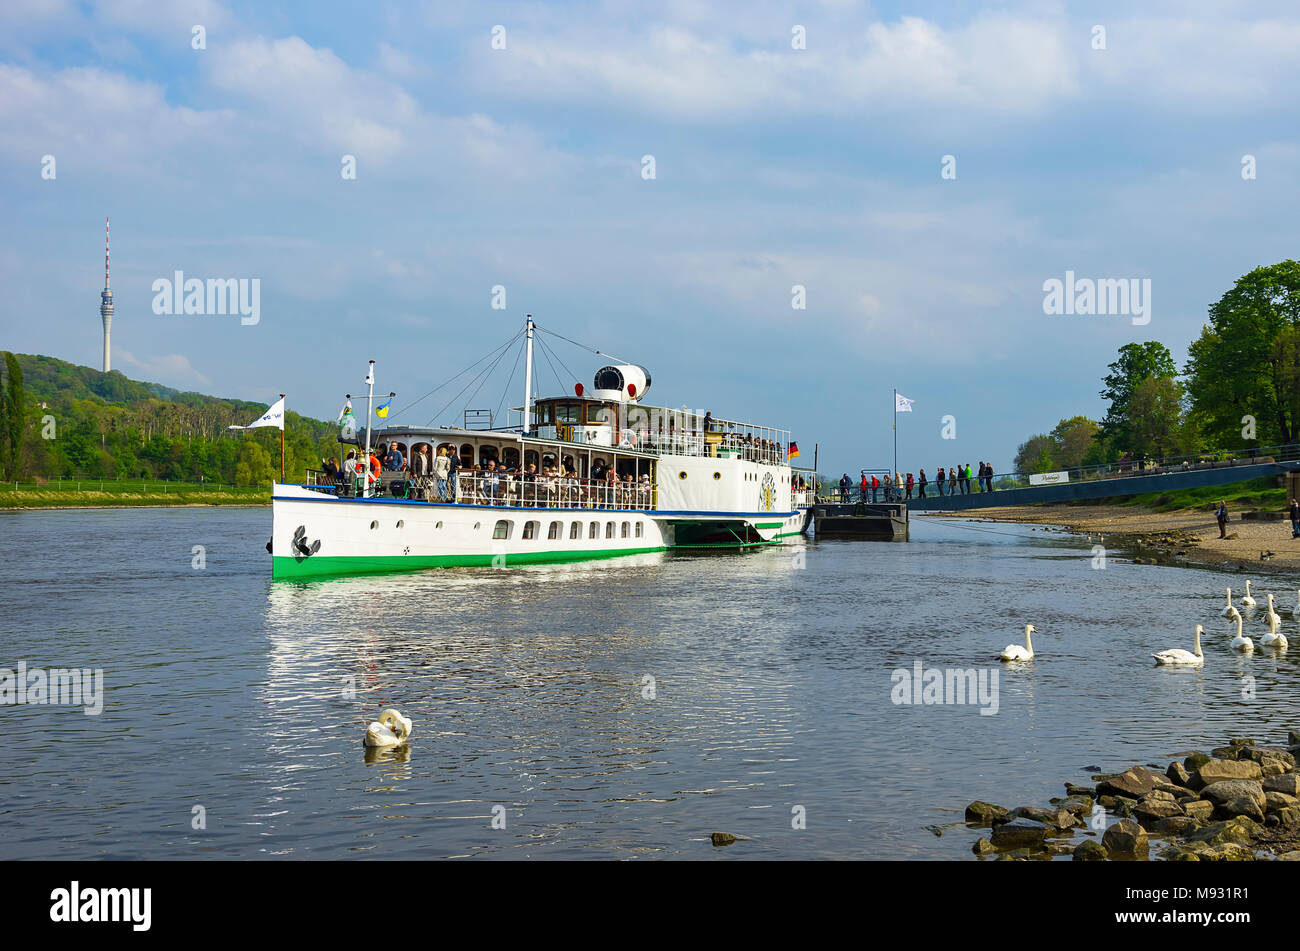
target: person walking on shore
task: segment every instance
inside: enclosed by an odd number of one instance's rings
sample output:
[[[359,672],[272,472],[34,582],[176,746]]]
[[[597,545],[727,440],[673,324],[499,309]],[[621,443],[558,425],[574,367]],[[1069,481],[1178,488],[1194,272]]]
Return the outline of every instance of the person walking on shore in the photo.
[[[920,469],[918,481],[919,498],[926,498],[926,494],[927,478],[924,469]]]
[[[1293,531],[1293,538],[1300,537],[1300,503],[1294,497],[1290,501],[1289,510]]]
[[[939,497],[943,498],[944,494],[945,470],[943,466],[937,467],[936,482]]]
[[[949,467],[949,494],[955,496],[958,492],[958,472],[957,467]]]
[[[912,473],[909,472],[906,477],[906,499],[908,500],[912,499],[914,480]]]
[[[1215,514],[1220,533],[1219,539],[1226,539],[1226,526],[1228,519],[1228,513],[1226,507],[1226,500],[1221,500]]]

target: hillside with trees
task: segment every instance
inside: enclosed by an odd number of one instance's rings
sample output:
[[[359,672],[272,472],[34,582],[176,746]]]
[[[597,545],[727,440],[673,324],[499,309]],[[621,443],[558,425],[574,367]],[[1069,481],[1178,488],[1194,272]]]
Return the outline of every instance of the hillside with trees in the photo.
[[[1242,450],[1300,442],[1300,263],[1289,260],[1246,273],[1209,310],[1209,322],[1188,348],[1188,359],[1181,375],[1167,346],[1157,341],[1125,344],[1103,378],[1100,396],[1110,404],[1100,423],[1081,416],[1061,421],[1051,432],[1032,435],[1018,449],[1014,464],[1016,472],[1034,473],[1116,463],[1126,452],[1132,459],[1158,459],[1223,450]]]
[[[231,432],[229,425],[248,425],[269,407],[264,404],[179,391],[156,384],[131,380],[118,371],[106,373],[46,356],[4,353],[0,391],[0,464],[6,481],[35,482],[63,479],[158,479],[262,486],[279,477],[279,431],[271,427]],[[300,481],[308,467],[318,467],[320,457],[338,457],[335,424],[286,412],[285,453],[287,479]]]

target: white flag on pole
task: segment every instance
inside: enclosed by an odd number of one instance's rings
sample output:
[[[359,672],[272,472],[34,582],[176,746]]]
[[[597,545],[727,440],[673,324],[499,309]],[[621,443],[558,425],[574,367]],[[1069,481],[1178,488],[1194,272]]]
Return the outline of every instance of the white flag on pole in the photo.
[[[364,382],[368,385],[373,384],[373,362],[368,366],[367,376]]]
[[[896,392],[896,412],[911,412],[913,400],[907,398]]]
[[[268,426],[284,429],[285,398],[281,398],[278,402],[271,406],[265,414],[257,420],[247,426],[231,425],[228,429],[249,429]]]

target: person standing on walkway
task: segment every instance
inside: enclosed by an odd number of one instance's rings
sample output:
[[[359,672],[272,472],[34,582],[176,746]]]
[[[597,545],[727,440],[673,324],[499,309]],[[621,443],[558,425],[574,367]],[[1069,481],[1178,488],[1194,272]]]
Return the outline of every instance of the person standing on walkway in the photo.
[[[918,481],[919,498],[926,498],[926,494],[927,478],[924,469],[920,469]]]
[[[879,479],[874,473],[871,478],[872,503],[878,503]]]
[[[906,499],[908,500],[912,499],[914,481],[912,473],[908,473],[906,477]]]
[[[958,478],[957,467],[953,466],[949,468],[949,494],[954,495],[958,494]]]
[[[864,471],[860,485],[860,501],[864,503],[867,501],[867,496],[869,484],[866,475]]]
[[[851,481],[845,471],[839,483],[840,491],[840,499],[841,503],[847,503],[849,499],[849,489],[851,485]]]
[[[936,482],[939,497],[944,497],[944,490],[945,470],[943,466],[937,467]]]
[[[1226,539],[1226,526],[1228,519],[1228,513],[1226,507],[1226,500],[1221,500],[1215,514],[1220,533],[1219,539]]]
[[[962,474],[964,489],[964,494],[971,494],[971,487],[972,471],[969,464],[965,464]]]
[[[1293,530],[1293,538],[1300,537],[1300,503],[1294,497],[1290,501],[1289,511]]]

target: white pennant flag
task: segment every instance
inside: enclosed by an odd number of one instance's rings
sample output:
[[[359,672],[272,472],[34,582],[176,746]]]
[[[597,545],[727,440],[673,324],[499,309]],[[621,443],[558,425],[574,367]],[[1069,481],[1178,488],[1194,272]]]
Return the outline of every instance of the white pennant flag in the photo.
[[[896,392],[896,412],[912,412],[912,406],[913,400],[907,398]]]
[[[246,426],[231,425],[228,429],[249,429],[268,426],[272,426],[284,430],[285,399],[281,398],[278,402],[271,406],[265,414],[256,421]]]
[[[373,384],[373,362],[368,366],[367,376],[364,382],[368,385]]]

